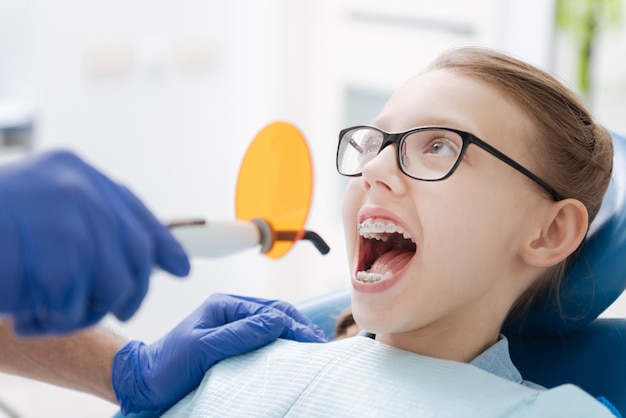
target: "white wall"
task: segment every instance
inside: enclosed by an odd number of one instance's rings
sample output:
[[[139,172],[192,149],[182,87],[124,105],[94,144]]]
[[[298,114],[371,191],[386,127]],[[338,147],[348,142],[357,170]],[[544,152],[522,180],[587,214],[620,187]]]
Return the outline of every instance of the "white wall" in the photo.
[[[250,292],[295,301],[347,284],[338,208],[343,182],[334,171],[335,136],[344,119],[345,90],[349,85],[388,93],[432,59],[442,49],[458,43],[483,43],[505,48],[511,45],[534,60],[545,61],[548,24],[536,19],[531,33],[510,23],[524,15],[548,16],[546,2],[480,0],[469,4],[461,0],[448,0],[441,2],[397,0],[383,3],[375,1],[220,1],[186,0],[176,2],[140,0],[129,1],[32,0],[36,43],[39,126],[36,146],[39,150],[67,146],[134,190],[163,220],[177,217],[202,216],[211,219],[231,218],[238,165],[250,140],[266,123],[278,119],[291,121],[304,132],[310,143],[315,166],[315,193],[308,226],[330,242],[332,253],[322,258],[306,243],[299,244],[283,259],[276,263],[252,254],[222,260],[194,261],[194,274],[228,292],[234,275],[248,277]],[[314,263],[315,269],[299,268]]]

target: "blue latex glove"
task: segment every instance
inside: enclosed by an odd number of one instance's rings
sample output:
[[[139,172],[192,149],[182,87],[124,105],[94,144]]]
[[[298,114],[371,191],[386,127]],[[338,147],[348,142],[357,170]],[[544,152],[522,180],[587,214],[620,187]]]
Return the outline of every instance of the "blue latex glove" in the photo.
[[[112,371],[112,384],[123,414],[142,411],[156,411],[163,412],[199,385],[207,369],[220,360],[256,349],[271,342],[280,337],[303,342],[327,342],[324,332],[291,305],[285,302],[219,294],[210,297],[197,309],[161,339],[150,345],[137,341],[131,341],[114,356]]]
[[[0,167],[0,312],[12,316],[15,332],[22,334],[66,332],[94,324],[110,311],[122,321],[131,317],[139,307],[147,291],[149,277],[154,264],[175,275],[184,276],[190,271],[189,261],[182,248],[169,232],[128,189],[114,182],[69,152],[51,152]]]

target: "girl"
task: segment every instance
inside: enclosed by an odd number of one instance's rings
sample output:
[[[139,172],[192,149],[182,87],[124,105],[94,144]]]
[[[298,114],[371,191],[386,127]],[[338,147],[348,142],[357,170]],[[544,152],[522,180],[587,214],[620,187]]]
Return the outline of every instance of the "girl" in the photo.
[[[386,344],[433,357],[469,362],[490,348],[507,344],[499,332],[508,314],[525,308],[548,287],[557,288],[566,266],[571,262],[600,206],[610,180],[613,157],[611,137],[607,131],[595,123],[578,98],[548,74],[511,57],[487,49],[463,48],[445,52],[423,73],[412,79],[393,95],[371,126],[342,130],[337,163],[341,174],[355,176],[345,191],[343,215],[353,279],[352,309],[357,323]],[[501,349],[498,356],[508,356],[508,350]]]

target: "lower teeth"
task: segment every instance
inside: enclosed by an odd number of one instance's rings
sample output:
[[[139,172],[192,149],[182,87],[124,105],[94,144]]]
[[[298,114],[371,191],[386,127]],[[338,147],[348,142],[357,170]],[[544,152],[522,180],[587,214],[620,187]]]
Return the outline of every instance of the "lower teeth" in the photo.
[[[389,271],[383,274],[360,271],[356,276],[356,280],[361,282],[368,283],[373,283],[381,281],[389,278],[392,275]]]

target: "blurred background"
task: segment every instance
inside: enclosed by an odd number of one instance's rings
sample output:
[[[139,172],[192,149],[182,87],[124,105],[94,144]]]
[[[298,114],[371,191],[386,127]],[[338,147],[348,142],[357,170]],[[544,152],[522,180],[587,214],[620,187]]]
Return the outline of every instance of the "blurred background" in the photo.
[[[240,162],[254,135],[272,120],[292,121],[306,136],[314,161],[314,196],[307,227],[319,233],[332,248],[328,256],[321,256],[311,244],[299,243],[283,258],[274,262],[252,251],[219,259],[195,259],[190,277],[182,281],[157,272],[152,279],[150,291],[139,313],[126,324],[107,319],[107,325],[130,338],[153,341],[172,327],[212,292],[225,292],[288,300],[295,303],[348,285],[347,264],[344,259],[340,201],[345,180],[335,173],[334,158],[338,130],[348,125],[367,123],[374,117],[390,93],[448,47],[464,44],[487,45],[503,49],[552,72],[583,96],[600,121],[613,130],[626,134],[626,0],[387,0],[262,0],[177,0],[0,0],[0,164],[12,161],[30,153],[61,148],[72,150],[107,174],[130,188],[163,220],[181,218],[234,219],[234,191]],[[118,408],[96,398],[0,374],[0,417],[111,416]],[[624,314],[617,303],[608,314]]]

